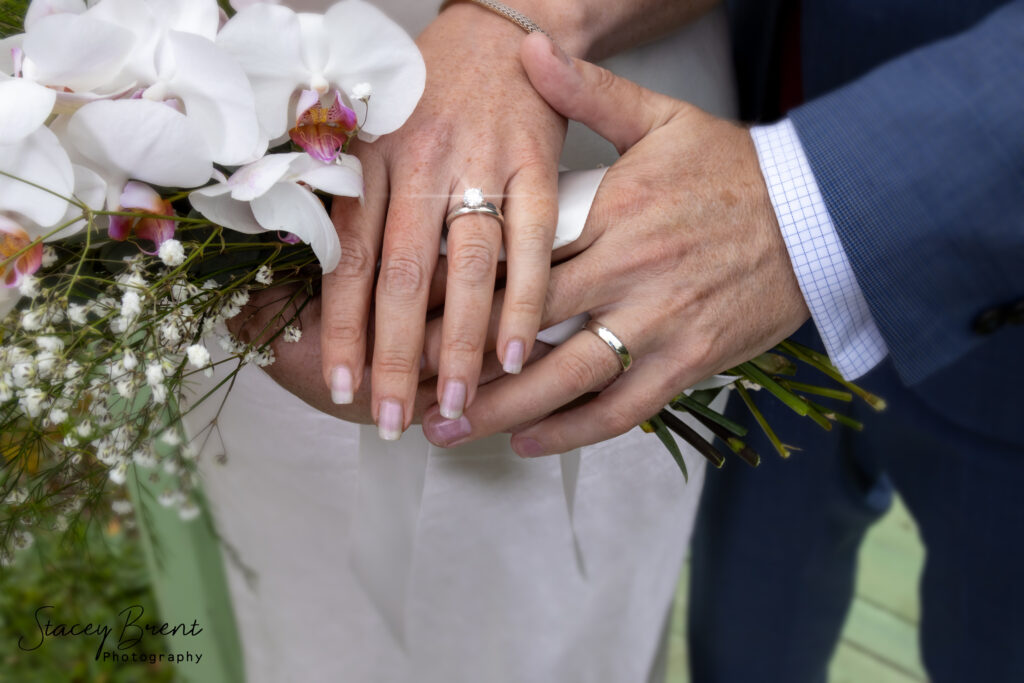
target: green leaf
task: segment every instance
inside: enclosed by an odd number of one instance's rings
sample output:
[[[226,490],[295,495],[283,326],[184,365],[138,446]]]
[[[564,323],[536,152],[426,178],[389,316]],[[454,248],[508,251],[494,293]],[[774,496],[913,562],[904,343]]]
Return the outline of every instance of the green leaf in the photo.
[[[660,417],[654,416],[646,423],[653,427],[655,435],[657,436],[669,451],[683,475],[686,482],[688,482],[688,472],[686,464],[681,451],[672,434]]]

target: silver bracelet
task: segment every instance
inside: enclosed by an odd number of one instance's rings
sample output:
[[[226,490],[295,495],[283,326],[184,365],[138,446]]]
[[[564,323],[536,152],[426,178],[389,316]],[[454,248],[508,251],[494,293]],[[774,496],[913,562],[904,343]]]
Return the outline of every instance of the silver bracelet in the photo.
[[[550,35],[534,22],[521,12],[502,3],[495,0],[445,0],[440,7],[439,12],[443,11],[452,5],[458,2],[470,2],[490,10],[496,13],[514,23],[528,33],[538,32],[553,40]]]

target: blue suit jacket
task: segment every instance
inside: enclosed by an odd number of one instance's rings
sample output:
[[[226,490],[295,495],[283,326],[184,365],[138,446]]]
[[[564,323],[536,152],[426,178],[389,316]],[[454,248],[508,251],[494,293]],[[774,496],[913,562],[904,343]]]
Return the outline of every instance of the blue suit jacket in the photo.
[[[790,112],[842,242],[901,379],[909,389],[949,419],[996,438],[1024,445],[1024,240],[1024,0],[803,0],[799,20],[804,105]],[[730,2],[735,58],[744,112],[751,119],[773,119],[772,92],[778,82],[777,21],[785,0],[737,0]]]

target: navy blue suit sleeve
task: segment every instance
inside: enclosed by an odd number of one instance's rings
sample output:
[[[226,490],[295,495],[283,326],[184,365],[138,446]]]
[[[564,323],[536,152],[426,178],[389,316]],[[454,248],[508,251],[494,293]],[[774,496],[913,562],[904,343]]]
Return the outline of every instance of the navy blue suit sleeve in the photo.
[[[1017,0],[1000,8],[966,32],[903,55],[850,84],[790,112],[846,252],[902,380],[913,385],[955,361],[986,339],[972,331],[972,323],[982,310],[1024,299],[1024,0]]]

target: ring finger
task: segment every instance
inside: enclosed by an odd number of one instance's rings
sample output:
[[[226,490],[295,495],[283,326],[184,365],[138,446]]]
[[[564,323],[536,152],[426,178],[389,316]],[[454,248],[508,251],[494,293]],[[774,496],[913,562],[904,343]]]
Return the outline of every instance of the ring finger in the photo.
[[[439,369],[438,399],[441,413],[448,419],[457,419],[472,400],[477,387],[493,297],[498,259],[502,244],[502,222],[496,217],[483,213],[467,213],[450,219],[448,230],[448,274],[442,328],[442,339]],[[480,198],[467,191],[461,208],[474,208]]]

